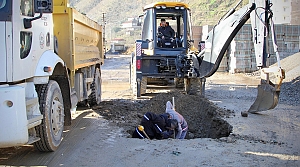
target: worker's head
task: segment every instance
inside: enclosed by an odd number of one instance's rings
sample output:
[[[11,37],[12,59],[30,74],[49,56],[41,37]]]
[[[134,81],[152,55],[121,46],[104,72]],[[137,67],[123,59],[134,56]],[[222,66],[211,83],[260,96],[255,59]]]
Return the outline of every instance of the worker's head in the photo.
[[[161,19],[161,26],[164,27],[166,26],[166,20],[165,19]]]
[[[166,22],[166,26],[169,26],[169,22]]]
[[[178,126],[178,121],[175,119],[168,119],[166,125],[166,129],[171,130],[173,130],[177,128]]]

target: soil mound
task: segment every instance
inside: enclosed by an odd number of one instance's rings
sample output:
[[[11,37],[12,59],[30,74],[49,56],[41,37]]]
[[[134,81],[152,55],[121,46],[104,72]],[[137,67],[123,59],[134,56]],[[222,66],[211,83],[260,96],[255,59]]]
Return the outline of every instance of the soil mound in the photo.
[[[139,124],[142,117],[147,111],[153,112],[157,114],[161,114],[165,112],[165,105],[167,101],[172,101],[172,97],[176,98],[175,99],[175,103],[176,111],[182,114],[188,123],[189,128],[189,132],[186,138],[192,139],[193,138],[218,138],[228,136],[232,131],[232,126],[222,118],[231,114],[232,112],[218,107],[208,100],[200,96],[192,95],[187,95],[177,91],[172,92],[163,94],[159,94],[151,99],[149,100],[123,100],[105,101],[95,108],[93,109],[107,119],[121,127],[123,127],[125,131],[131,134],[136,126]]]

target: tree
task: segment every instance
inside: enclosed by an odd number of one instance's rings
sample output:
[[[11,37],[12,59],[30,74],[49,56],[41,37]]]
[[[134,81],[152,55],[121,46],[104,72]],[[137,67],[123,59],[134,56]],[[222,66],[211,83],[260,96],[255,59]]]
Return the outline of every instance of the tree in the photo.
[[[121,29],[120,27],[114,27],[113,30],[116,34],[118,32],[122,30]]]

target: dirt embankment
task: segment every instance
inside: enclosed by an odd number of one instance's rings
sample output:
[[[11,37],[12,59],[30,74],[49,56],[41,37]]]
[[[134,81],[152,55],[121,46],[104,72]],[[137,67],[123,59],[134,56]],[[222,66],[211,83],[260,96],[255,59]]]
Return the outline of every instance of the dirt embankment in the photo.
[[[186,138],[218,138],[226,136],[230,134],[232,130],[232,126],[224,120],[223,121],[222,117],[230,115],[231,111],[222,109],[216,106],[208,100],[200,96],[183,94],[178,91],[173,91],[169,93],[159,94],[150,100],[125,100],[109,101],[105,101],[95,108],[94,109],[101,115],[112,122],[117,124],[118,126],[123,127],[125,131],[131,134],[136,126],[139,124],[143,114],[149,111],[154,113],[161,114],[165,112],[165,105],[167,101],[172,101],[172,97],[175,97],[176,110],[184,116],[188,123],[189,128],[189,132]]]

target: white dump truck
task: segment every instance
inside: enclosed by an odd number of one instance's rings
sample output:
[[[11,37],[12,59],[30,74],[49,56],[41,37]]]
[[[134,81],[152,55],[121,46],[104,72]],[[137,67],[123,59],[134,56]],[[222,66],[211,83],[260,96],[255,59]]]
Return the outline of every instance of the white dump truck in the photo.
[[[78,103],[92,106],[100,103],[101,99],[101,66],[103,63],[103,48],[102,27],[98,24],[69,6],[68,0],[0,0],[0,117],[0,148],[19,146],[26,144],[33,144],[39,151],[55,151],[61,143],[64,126],[71,125],[71,111],[75,109]]]

